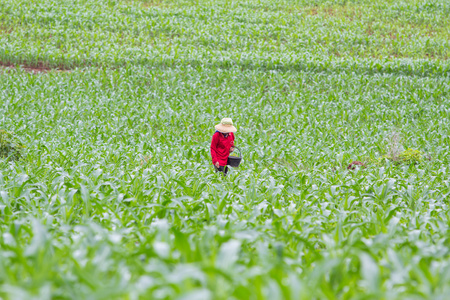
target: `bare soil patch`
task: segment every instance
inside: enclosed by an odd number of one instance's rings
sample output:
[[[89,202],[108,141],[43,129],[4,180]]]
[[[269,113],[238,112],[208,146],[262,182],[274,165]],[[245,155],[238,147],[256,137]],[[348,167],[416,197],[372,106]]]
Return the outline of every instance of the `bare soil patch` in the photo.
[[[70,70],[57,68],[51,68],[45,65],[41,62],[40,62],[36,65],[31,65],[23,63],[15,63],[17,64],[2,62],[0,60],[0,68],[9,70],[13,70],[20,66],[24,71],[35,74],[43,73],[47,73],[51,71],[60,72],[70,72]]]
[[[349,170],[354,170],[358,167],[365,167],[365,164],[359,161],[354,161],[350,163],[347,168]]]

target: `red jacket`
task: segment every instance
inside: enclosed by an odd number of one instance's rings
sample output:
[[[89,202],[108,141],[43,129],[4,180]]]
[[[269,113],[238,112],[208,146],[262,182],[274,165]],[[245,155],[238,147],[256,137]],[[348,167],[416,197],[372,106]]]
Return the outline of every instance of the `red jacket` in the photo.
[[[227,164],[228,157],[230,153],[230,148],[234,146],[234,133],[229,133],[226,139],[223,134],[219,132],[215,132],[212,138],[211,146],[211,150],[212,162],[214,164],[218,161],[220,166],[226,166]]]

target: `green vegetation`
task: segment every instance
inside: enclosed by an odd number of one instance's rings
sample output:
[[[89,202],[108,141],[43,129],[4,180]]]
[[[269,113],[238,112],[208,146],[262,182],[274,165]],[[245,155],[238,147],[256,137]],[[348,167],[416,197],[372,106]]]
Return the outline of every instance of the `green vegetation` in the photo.
[[[423,161],[422,154],[419,150],[416,150],[408,148],[408,149],[401,153],[399,157],[401,161],[408,163],[418,163],[422,161],[422,159]]]
[[[449,184],[450,72],[449,52],[450,8],[449,1],[276,1],[102,1],[0,0],[0,115],[0,129],[14,134],[24,146],[21,160],[0,159],[0,299],[445,299],[450,292]],[[244,161],[225,178],[214,173],[208,149],[215,125],[224,117],[231,117],[238,128],[236,143],[242,151]],[[368,165],[362,170],[347,171],[349,161],[374,161],[403,147],[418,150],[405,150],[404,157],[421,163]],[[424,152],[432,159],[422,159]]]
[[[416,164],[422,162],[423,162],[423,153],[420,151],[409,148],[406,150],[401,152],[398,156],[393,156],[385,155],[381,158],[385,158],[395,163],[402,164],[400,163],[412,164]]]
[[[24,146],[20,144],[15,137],[11,133],[4,130],[0,130],[0,158],[11,160],[16,160],[20,158],[21,157],[21,153]]]

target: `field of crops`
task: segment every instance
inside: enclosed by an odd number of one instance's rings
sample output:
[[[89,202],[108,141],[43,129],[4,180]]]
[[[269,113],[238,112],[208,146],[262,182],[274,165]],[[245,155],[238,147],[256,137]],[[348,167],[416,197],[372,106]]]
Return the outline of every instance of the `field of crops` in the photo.
[[[22,157],[0,158],[0,299],[176,299],[181,300],[258,299],[447,299],[450,294],[450,153],[450,2],[443,0],[366,1],[284,0],[196,0],[0,0],[0,147],[7,137]],[[238,128],[235,139],[243,154],[243,162],[225,178],[213,172],[209,150],[214,127],[223,117],[231,117]],[[392,159],[408,147],[421,153],[414,162]],[[347,165],[354,160],[365,162],[365,167],[347,171]]]

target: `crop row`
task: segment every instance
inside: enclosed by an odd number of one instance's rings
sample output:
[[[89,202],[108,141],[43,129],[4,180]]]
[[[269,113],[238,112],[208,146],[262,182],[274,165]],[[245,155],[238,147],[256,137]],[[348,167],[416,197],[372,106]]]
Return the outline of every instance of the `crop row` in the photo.
[[[38,66],[42,64],[62,69],[98,65],[110,67],[128,65],[167,66],[186,65],[226,67],[232,65],[255,68],[284,68],[298,70],[368,69],[374,72],[401,72],[407,74],[433,74],[448,75],[448,64],[435,62],[439,59],[449,59],[449,22],[446,5],[432,2],[427,9],[419,9],[420,3],[413,5],[388,4],[383,1],[365,5],[347,4],[324,4],[310,5],[268,1],[259,4],[253,3],[229,4],[220,2],[161,6],[143,5],[139,2],[81,1],[74,4],[62,1],[45,1],[30,2],[3,1],[1,15],[0,62]],[[413,62],[409,59],[427,59],[422,62]]]

